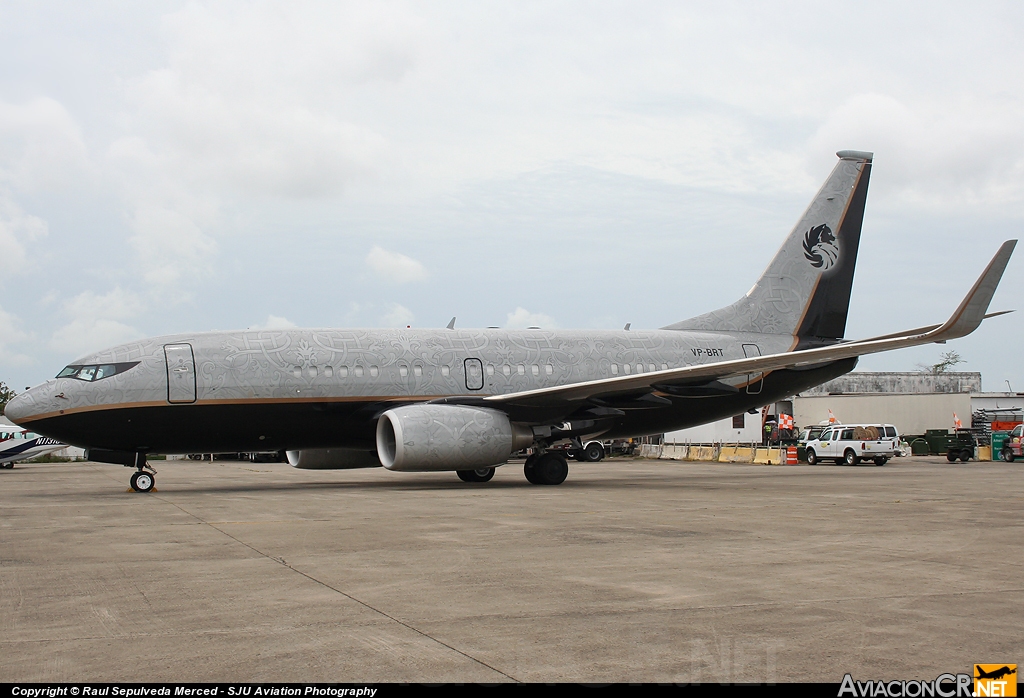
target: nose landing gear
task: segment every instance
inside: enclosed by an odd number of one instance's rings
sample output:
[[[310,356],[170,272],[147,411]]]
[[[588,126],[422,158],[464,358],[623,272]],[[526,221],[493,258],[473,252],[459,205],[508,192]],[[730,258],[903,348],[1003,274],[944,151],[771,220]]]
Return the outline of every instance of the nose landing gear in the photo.
[[[146,453],[136,453],[134,466],[138,470],[130,477],[130,487],[136,492],[149,492],[154,490],[155,486],[155,477],[156,471],[146,461]]]
[[[137,492],[149,492],[153,490],[155,483],[155,479],[152,473],[143,470],[139,470],[130,477],[130,484],[133,490]]]

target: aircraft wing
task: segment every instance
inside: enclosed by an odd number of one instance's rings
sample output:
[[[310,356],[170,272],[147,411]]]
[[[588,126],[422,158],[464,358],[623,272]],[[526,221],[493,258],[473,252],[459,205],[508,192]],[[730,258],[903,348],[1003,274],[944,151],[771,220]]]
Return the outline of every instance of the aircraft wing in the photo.
[[[519,405],[523,406],[549,404],[553,401],[578,401],[597,396],[656,390],[657,385],[694,383],[750,374],[757,374],[785,368],[802,368],[875,353],[955,339],[971,333],[981,324],[1017,241],[1010,240],[1003,243],[989,264],[956,310],[945,323],[870,339],[840,343],[826,347],[741,359],[693,365],[686,367],[577,383],[486,397],[480,402],[499,408],[503,405]]]

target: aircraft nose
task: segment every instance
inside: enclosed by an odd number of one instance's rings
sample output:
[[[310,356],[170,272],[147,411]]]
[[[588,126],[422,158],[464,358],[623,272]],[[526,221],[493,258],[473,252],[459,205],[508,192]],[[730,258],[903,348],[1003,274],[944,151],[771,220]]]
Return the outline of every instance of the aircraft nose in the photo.
[[[38,388],[33,388],[17,396],[8,402],[4,410],[4,415],[12,422],[21,426],[22,421],[42,412],[44,407],[40,402],[41,395]]]

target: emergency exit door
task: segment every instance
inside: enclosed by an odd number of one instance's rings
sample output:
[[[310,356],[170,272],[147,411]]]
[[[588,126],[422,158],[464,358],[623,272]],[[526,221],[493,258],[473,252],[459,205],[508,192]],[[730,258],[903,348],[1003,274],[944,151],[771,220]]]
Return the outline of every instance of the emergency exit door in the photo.
[[[165,345],[164,349],[167,369],[168,389],[168,403],[191,403],[196,401],[196,377],[193,351],[189,343]]]

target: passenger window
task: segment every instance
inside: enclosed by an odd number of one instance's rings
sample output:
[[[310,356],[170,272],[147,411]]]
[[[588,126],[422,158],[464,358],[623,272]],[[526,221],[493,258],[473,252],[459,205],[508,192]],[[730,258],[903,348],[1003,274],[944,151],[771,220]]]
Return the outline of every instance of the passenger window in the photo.
[[[511,366],[507,365],[503,365],[502,370],[503,374],[507,377],[511,376]]]
[[[540,375],[539,367],[536,365],[531,365],[531,371],[532,375],[536,377]]]
[[[370,376],[373,377],[377,377],[379,374],[379,370],[377,366],[373,365],[371,366],[370,367]]]
[[[293,366],[291,372],[294,378],[301,378],[301,367],[299,366]]]
[[[408,375],[408,370],[407,366],[401,365],[399,367],[399,372],[401,377],[407,377]]]
[[[325,377],[329,378],[333,377],[333,367],[329,366],[324,367],[324,373]]]
[[[623,372],[626,376],[630,374],[630,365],[628,364],[624,364],[623,367]]]
[[[654,364],[650,364],[648,367],[648,369],[651,373],[652,372],[656,371],[656,367]]]
[[[494,374],[494,366],[489,364],[486,367],[486,375],[489,376],[493,376]]]
[[[668,370],[668,365],[664,363],[662,363],[661,366],[661,370]]]
[[[414,376],[417,377],[421,377],[422,375],[422,366],[418,365],[414,365]]]
[[[359,378],[363,377],[364,371],[363,367],[357,365],[354,369],[354,376]]]
[[[637,364],[636,369],[637,373],[641,373],[645,370],[643,364]]]
[[[553,367],[550,365],[545,365],[545,374],[549,376],[553,375]]]
[[[525,366],[523,365],[517,365],[517,374],[520,376],[525,376]]]
[[[308,376],[311,378],[316,378],[318,374],[318,370],[316,366],[310,366],[308,370]]]
[[[450,370],[448,366],[447,365],[443,365],[442,367],[441,365],[441,370],[442,376],[447,377],[451,376],[450,375]]]
[[[610,371],[612,375],[618,375],[618,368],[617,364],[611,364],[610,367]]]
[[[339,377],[343,378],[348,377],[349,371],[349,370],[347,366],[341,366],[343,367],[339,367],[338,371]]]
[[[853,440],[854,436],[853,437],[854,429],[847,429],[842,432],[841,440]]]

